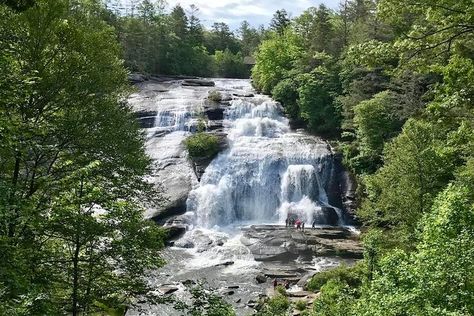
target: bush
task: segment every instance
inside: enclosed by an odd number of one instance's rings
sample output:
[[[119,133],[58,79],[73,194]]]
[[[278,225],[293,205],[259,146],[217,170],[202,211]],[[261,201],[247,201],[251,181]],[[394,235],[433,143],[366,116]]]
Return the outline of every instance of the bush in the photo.
[[[282,295],[286,296],[286,290],[284,286],[280,285],[279,284],[276,288],[276,292]]]
[[[298,300],[295,304],[296,309],[300,311],[304,311],[305,310],[307,306],[307,302],[303,300]]]
[[[261,310],[255,315],[260,316],[284,316],[288,315],[288,312],[290,307],[290,303],[287,297],[283,295],[279,294],[277,294],[267,302],[262,310]]]
[[[357,298],[356,293],[346,282],[336,279],[330,279],[321,289],[321,294],[319,298],[314,301],[313,308],[314,315],[321,316],[345,316],[352,315],[352,311]],[[365,315],[371,315],[370,313]]]
[[[209,91],[208,98],[210,100],[214,102],[220,102],[222,99],[222,95],[219,91],[215,90],[211,90],[213,91]]]
[[[210,158],[214,156],[218,153],[219,148],[218,143],[218,138],[214,135],[209,134],[202,132],[196,134],[189,137],[185,140],[185,144],[188,151],[190,157],[195,158]]]
[[[302,77],[302,85],[298,88],[299,96],[298,104],[302,118],[308,123],[310,130],[316,133],[329,134],[334,134],[338,130],[339,122],[333,104],[333,99],[330,92],[327,88],[322,80],[316,79],[310,76]]]
[[[284,108],[286,113],[290,118],[295,120],[300,119],[300,111],[297,103],[298,97],[298,85],[294,80],[290,79],[284,79],[275,86],[272,91],[272,95],[274,99],[282,104]]]
[[[307,283],[307,288],[312,291],[319,291],[328,281],[333,280],[338,280],[342,281],[352,287],[357,287],[361,285],[362,281],[365,276],[366,272],[366,268],[363,263],[359,263],[355,265],[350,267],[342,265],[334,269],[329,270],[320,272],[313,276],[311,280]]]

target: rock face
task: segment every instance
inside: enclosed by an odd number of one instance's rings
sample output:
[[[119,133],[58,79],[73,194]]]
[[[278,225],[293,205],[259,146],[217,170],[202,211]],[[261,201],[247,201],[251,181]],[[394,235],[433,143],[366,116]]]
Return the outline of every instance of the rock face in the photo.
[[[249,248],[256,261],[273,261],[288,262],[300,258],[306,258],[310,259],[313,256],[337,256],[356,259],[362,258],[363,248],[357,240],[357,236],[353,235],[350,230],[340,227],[335,227],[320,229],[306,229],[304,231],[278,226],[264,225],[266,226],[252,226],[244,230],[241,242]],[[295,275],[286,273],[285,276],[279,275],[266,274],[267,277],[296,277]]]

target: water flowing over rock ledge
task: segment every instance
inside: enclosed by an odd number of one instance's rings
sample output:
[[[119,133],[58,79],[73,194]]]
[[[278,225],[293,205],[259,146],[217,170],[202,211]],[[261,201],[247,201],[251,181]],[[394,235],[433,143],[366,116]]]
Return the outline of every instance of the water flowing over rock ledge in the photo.
[[[342,226],[352,223],[351,211],[354,188],[347,173],[342,167],[340,156],[334,152],[327,142],[301,130],[295,131],[291,129],[280,105],[266,96],[255,94],[248,80],[194,79],[190,81],[176,80],[167,82],[145,81],[137,84],[139,91],[128,100],[136,112],[147,138],[147,151],[154,163],[153,173],[148,180],[161,186],[166,200],[162,205],[149,208],[146,217],[155,219],[168,229],[170,247],[165,250],[164,256],[169,264],[150,276],[150,281],[161,295],[186,295],[186,283],[204,280],[223,293],[242,315],[256,308],[259,297],[267,295],[273,279],[277,278],[282,282],[287,281],[294,286],[295,297],[309,297],[302,289],[313,274],[345,262],[349,264],[362,257],[362,249],[353,230]],[[189,159],[183,141],[198,130],[199,119],[206,118],[206,133],[212,133],[219,137],[220,154],[212,159]],[[289,217],[298,217],[307,224],[304,232],[281,225]],[[147,305],[150,315],[175,315],[171,309],[161,306],[157,309]],[[311,226],[312,222],[323,226],[313,230]]]

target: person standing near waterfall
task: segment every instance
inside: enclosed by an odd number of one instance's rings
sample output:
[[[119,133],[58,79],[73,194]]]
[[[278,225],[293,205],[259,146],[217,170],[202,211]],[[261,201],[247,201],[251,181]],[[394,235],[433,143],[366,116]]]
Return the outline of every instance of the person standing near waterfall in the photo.
[[[299,230],[301,229],[301,221],[302,220],[298,219],[296,221],[296,229]]]

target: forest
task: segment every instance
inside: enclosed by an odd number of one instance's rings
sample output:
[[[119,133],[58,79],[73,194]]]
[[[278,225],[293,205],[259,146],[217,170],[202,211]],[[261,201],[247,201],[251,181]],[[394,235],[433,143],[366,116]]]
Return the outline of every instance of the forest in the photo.
[[[166,263],[159,255],[165,245],[166,230],[142,216],[147,205],[164,203],[160,188],[145,181],[152,168],[142,131],[126,98],[134,91],[127,79],[130,72],[149,75],[251,78],[254,88],[281,103],[292,127],[329,140],[357,181],[357,209],[355,217],[362,232],[363,261],[316,274],[308,283],[308,289],[320,293],[310,310],[302,306],[301,315],[327,316],[372,315],[449,316],[474,315],[474,6],[471,0],[342,0],[337,11],[320,4],[292,18],[283,8],[275,13],[269,27],[255,27],[244,21],[236,31],[221,21],[206,29],[199,18],[199,7],[167,7],[163,1],[140,0],[134,11],[124,14],[113,1],[85,0],[0,0],[0,315],[124,315],[128,307],[151,292],[145,276]],[[213,294],[199,289],[195,291],[195,306],[186,307],[190,315],[236,315],[229,304]],[[264,303],[256,315],[290,315],[291,305],[283,291]],[[256,62],[253,68],[244,61],[249,57]],[[157,304],[157,297],[144,297]]]

